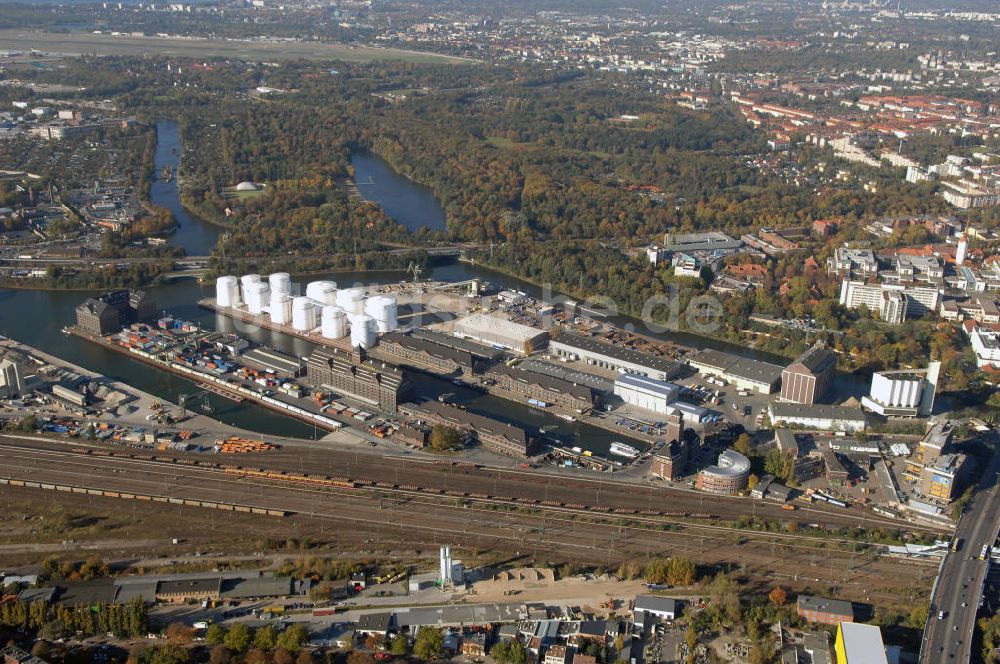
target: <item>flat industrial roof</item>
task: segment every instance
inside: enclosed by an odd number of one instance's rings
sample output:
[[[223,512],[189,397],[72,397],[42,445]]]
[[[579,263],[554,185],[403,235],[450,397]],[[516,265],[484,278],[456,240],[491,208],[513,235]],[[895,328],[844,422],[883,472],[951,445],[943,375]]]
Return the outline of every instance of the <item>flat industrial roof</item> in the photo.
[[[616,380],[616,386],[621,385],[657,395],[669,399],[675,398],[681,389],[679,385],[672,383],[634,374],[626,373],[621,373]]]
[[[518,366],[537,373],[544,374],[589,387],[594,390],[602,392],[609,393],[613,391],[614,381],[603,377],[557,365],[532,358],[524,361]]]
[[[551,339],[550,344],[560,344],[567,347],[579,349],[594,354],[603,355],[610,358],[640,366],[666,372],[670,372],[677,366],[677,362],[669,358],[665,358],[610,344],[588,337],[584,337],[574,333],[561,331],[556,338]]]
[[[547,336],[547,331],[517,323],[492,315],[481,313],[471,315],[455,322],[454,329],[455,334],[464,334],[470,336],[475,336],[483,333],[501,336],[514,341],[521,343],[533,340],[541,336]]]
[[[649,611],[676,613],[678,602],[676,599],[652,595],[637,595],[635,599],[634,610],[638,611],[642,611],[651,610]]]
[[[413,627],[423,625],[471,625],[493,623],[515,623],[525,619],[528,616],[523,604],[485,604],[468,606],[418,607],[403,609],[397,609],[394,614],[396,624]]]
[[[880,628],[876,626],[850,622],[852,623],[840,623],[840,628],[847,664],[888,664]]]
[[[254,363],[288,373],[295,374],[302,371],[304,364],[301,360],[285,353],[272,349],[258,347],[245,352],[242,357],[246,361]]]
[[[475,356],[487,359],[495,359],[502,355],[500,351],[489,346],[467,339],[424,328],[418,328],[411,331],[410,335],[414,338],[421,339],[469,353]]]
[[[765,384],[772,385],[780,380],[783,367],[778,365],[739,356],[734,354],[712,349],[704,349],[687,357],[689,364],[707,367],[737,378]]]
[[[792,403],[774,402],[769,407],[774,419],[794,418],[824,419],[848,421],[866,421],[865,413],[861,408],[823,404],[815,404],[809,405]]]

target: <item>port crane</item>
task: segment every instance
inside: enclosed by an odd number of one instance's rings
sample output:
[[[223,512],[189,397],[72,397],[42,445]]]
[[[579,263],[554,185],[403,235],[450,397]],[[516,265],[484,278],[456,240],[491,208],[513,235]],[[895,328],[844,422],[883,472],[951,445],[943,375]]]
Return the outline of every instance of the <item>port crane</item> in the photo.
[[[187,407],[189,403],[194,403],[199,399],[201,400],[200,407],[203,411],[210,414],[215,411],[208,399],[209,390],[201,390],[192,394],[179,394],[179,403],[181,410],[181,419],[187,417]]]
[[[414,283],[418,282],[421,274],[423,270],[416,262],[410,261],[408,266],[406,270],[407,274],[411,274]]]

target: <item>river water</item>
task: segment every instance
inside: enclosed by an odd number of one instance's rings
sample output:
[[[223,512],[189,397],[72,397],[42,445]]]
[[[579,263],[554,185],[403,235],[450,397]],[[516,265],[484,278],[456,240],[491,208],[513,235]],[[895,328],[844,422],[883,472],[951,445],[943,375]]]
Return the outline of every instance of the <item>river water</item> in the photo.
[[[175,403],[181,394],[192,394],[200,389],[189,381],[62,333],[60,328],[75,321],[75,307],[90,294],[85,292],[43,291],[0,289],[0,333]],[[585,424],[565,422],[548,414],[417,372],[411,372],[419,397],[431,399],[442,393],[455,393],[455,401],[466,406],[467,410],[524,426],[533,432],[545,426],[547,434],[565,445],[577,445],[604,455],[612,439],[628,439]],[[303,358],[314,348],[308,341],[254,326],[250,326],[197,307],[197,300],[214,294],[214,287],[183,279],[148,289],[163,312],[225,332],[234,331],[257,343],[269,345]],[[213,416],[225,422],[265,434],[310,437],[317,433],[311,426],[251,405],[241,405],[213,395],[208,398],[215,410]],[[151,188],[151,202],[172,209],[182,225],[169,241],[186,249],[189,255],[206,255],[217,240],[220,230],[186,213],[181,206],[175,181],[157,182]],[[381,192],[392,191],[394,202],[423,200],[423,207],[417,210],[418,225],[443,222],[444,213],[431,195],[432,209],[420,186],[392,172],[383,162],[365,161],[362,177],[377,176],[379,185],[363,193],[381,204]],[[176,168],[181,154],[177,124],[163,121],[157,125],[159,142],[156,153],[156,173],[168,164]],[[406,274],[395,272],[321,274],[313,279],[330,278],[342,285],[390,283],[406,278]],[[435,268],[429,278],[448,280],[463,280],[478,277],[497,283],[497,275],[463,264],[452,264]],[[504,279],[508,285],[528,287],[514,279]],[[396,213],[406,219],[404,206]]]
[[[159,175],[166,166],[170,166],[176,176],[182,155],[179,125],[174,122],[162,121],[157,124],[157,145],[155,153],[155,171],[157,178],[150,187],[150,195],[151,201],[172,211],[178,226],[169,243],[185,248],[189,256],[207,256],[218,240],[221,230],[217,227],[190,216],[181,204],[176,177],[167,181],[160,180]]]
[[[36,291],[0,289],[0,333],[16,339],[175,403],[180,394],[198,392],[196,384],[59,332],[62,327],[75,321],[75,306],[89,295],[83,292]],[[466,388],[432,376],[411,372],[419,398],[432,399],[443,393],[451,393],[471,411],[536,430],[542,427],[563,446],[580,446],[603,456],[614,439],[635,443],[623,436],[580,423],[570,423],[538,410]],[[352,159],[360,180],[376,183],[361,190],[366,197],[385,206],[390,215],[410,227],[443,227],[444,212],[428,190],[393,172],[385,163],[372,155]],[[306,357],[314,346],[305,340],[237,322],[196,306],[198,299],[214,295],[214,286],[203,286],[192,280],[181,280],[149,289],[161,309],[174,316],[226,332],[233,332],[300,357]],[[151,202],[172,209],[181,225],[169,242],[186,249],[189,255],[207,255],[219,237],[219,229],[186,213],[180,203],[176,182],[155,182],[151,189]],[[311,437],[316,433],[311,426],[251,405],[239,405],[217,396],[210,396],[216,418],[231,424],[270,435]],[[454,263],[435,267],[428,276],[434,280],[457,281],[478,278],[499,285],[518,288],[540,298],[541,289],[520,280],[465,263]],[[181,149],[177,124],[163,121],[157,125],[159,143],[156,152],[156,173],[168,164],[176,169]],[[407,275],[396,272],[368,272],[315,276],[310,279],[330,278],[343,286],[398,282]],[[714,347],[747,355],[752,354],[748,349],[688,334],[666,333],[658,336],[696,347]],[[638,320],[612,316],[611,321],[645,331]],[[773,359],[767,355],[753,354],[761,359]]]
[[[379,203],[387,215],[406,227],[411,231],[416,231],[423,227],[433,230],[446,230],[445,213],[431,190],[396,173],[389,164],[375,154],[363,150],[351,155],[351,164],[355,172],[355,183],[363,198]]]

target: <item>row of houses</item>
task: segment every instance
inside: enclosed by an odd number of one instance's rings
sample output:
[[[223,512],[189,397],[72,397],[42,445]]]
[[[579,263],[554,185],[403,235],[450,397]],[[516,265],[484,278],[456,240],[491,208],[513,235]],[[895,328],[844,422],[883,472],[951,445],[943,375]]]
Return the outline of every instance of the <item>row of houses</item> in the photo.
[[[427,627],[445,630],[444,647],[446,654],[462,654],[471,658],[483,658],[494,644],[514,640],[523,646],[534,664],[596,664],[596,658],[583,652],[593,643],[603,648],[612,645],[620,636],[625,644],[618,656],[628,658],[634,647],[641,647],[641,638],[656,626],[677,619],[683,606],[678,600],[654,595],[640,595],[635,598],[630,619],[576,619],[554,614],[553,610],[538,604],[504,604],[459,606],[413,607],[362,614],[355,623],[334,628],[324,626],[318,629],[313,642],[331,643],[373,638],[377,643],[388,644],[392,638],[400,634],[413,639],[419,629]],[[349,638],[343,637],[345,627],[349,631]]]

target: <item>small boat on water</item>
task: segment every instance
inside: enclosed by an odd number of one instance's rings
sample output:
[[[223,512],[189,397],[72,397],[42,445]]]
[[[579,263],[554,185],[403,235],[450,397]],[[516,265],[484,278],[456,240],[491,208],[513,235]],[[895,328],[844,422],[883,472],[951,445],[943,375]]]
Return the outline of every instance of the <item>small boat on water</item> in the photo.
[[[557,417],[559,417],[569,422],[575,422],[576,418],[570,415],[560,413],[556,413]]]
[[[611,443],[609,450],[610,454],[625,457],[631,459],[633,459],[639,456],[639,450],[633,447],[623,443],[616,441]]]

